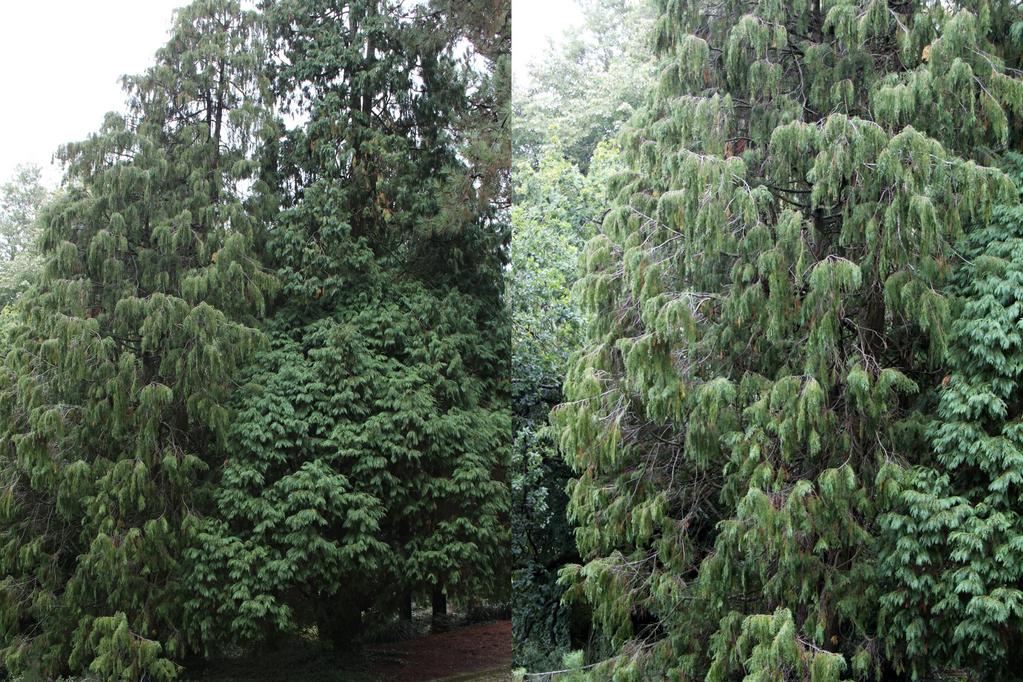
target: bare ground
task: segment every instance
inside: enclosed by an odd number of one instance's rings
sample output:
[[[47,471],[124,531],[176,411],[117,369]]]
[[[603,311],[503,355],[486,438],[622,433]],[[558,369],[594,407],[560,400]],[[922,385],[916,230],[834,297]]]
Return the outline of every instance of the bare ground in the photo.
[[[511,624],[509,620],[486,623],[461,626],[444,633],[423,635],[402,641],[368,645],[361,653],[339,654],[318,644],[313,640],[298,639],[278,649],[253,652],[241,657],[208,662],[199,670],[191,670],[185,679],[194,682],[511,682]]]
[[[444,633],[428,635],[403,642],[375,645],[368,649],[371,675],[382,682],[503,682],[511,680],[511,621],[497,621],[489,623],[461,627]]]

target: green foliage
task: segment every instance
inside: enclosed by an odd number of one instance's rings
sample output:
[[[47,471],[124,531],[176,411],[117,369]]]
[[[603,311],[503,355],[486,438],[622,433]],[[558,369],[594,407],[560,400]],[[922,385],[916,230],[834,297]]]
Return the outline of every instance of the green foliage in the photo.
[[[1019,331],[1023,293],[1023,207],[1014,203],[997,208],[988,224],[972,232],[963,247],[964,264],[958,269],[950,292],[958,303],[947,358],[949,374],[943,379],[937,418],[928,430],[935,460],[917,468],[893,471],[885,487],[893,508],[884,518],[886,548],[884,565],[890,590],[881,598],[892,636],[888,646],[919,679],[945,667],[975,669],[985,679],[1011,679],[1020,664],[1023,595],[1020,591],[1023,539],[1018,490],[1023,478],[1023,446],[1018,429],[1020,397],[1018,379],[1023,363],[1023,343]],[[1012,156],[1014,176],[1020,180],[1020,155]]]
[[[556,584],[558,569],[565,563],[578,560],[565,511],[567,500],[564,488],[572,472],[556,452],[556,435],[548,424],[548,412],[561,398],[561,382],[569,353],[580,345],[583,320],[571,297],[580,250],[594,230],[604,203],[604,179],[617,169],[618,148],[605,142],[594,151],[588,175],[583,175],[555,145],[544,150],[536,167],[517,159],[512,217],[513,233],[511,270],[507,282],[513,329],[512,375],[516,438],[512,458],[512,551],[516,566],[513,581],[514,656],[517,662],[535,671],[558,667],[561,654],[567,650],[583,616],[560,602],[563,590]]]
[[[900,481],[894,463],[929,463],[926,426],[936,401],[935,376],[955,331],[946,290],[954,247],[967,229],[987,223],[1017,201],[1014,185],[991,164],[1011,140],[1019,105],[1019,44],[1008,29],[1020,20],[1018,7],[1008,4],[762,3],[716,6],[661,0],[653,34],[661,59],[654,88],[620,137],[628,169],[608,181],[614,203],[584,253],[578,295],[589,321],[585,346],[575,354],[566,383],[566,403],[555,412],[562,451],[576,471],[569,508],[582,561],[561,571],[568,597],[591,605],[594,622],[611,642],[614,657],[583,672],[593,679],[881,679],[905,663],[892,631],[903,628],[880,608],[896,603],[879,581],[892,572],[877,540],[888,520],[882,492]],[[1015,595],[1003,591],[972,606],[978,623],[1014,617]],[[922,543],[925,556],[939,555],[940,522],[931,521]],[[950,535],[965,562],[979,535]],[[975,409],[984,399],[962,384]],[[953,448],[947,433],[934,443]]]
[[[604,211],[606,178],[619,170],[619,147],[609,141],[640,100],[652,72],[652,55],[645,37],[651,17],[645,2],[582,2],[583,25],[567,34],[557,51],[530,67],[528,81],[515,92],[512,134],[515,154],[512,265],[507,281],[513,328],[512,390],[516,437],[512,466],[513,518],[512,522],[514,655],[516,664],[542,671],[561,667],[561,656],[572,646],[580,646],[589,631],[586,611],[560,602],[564,589],[557,584],[557,570],[567,562],[577,561],[572,528],[565,515],[567,500],[565,488],[572,472],[556,450],[556,433],[548,424],[548,411],[562,399],[561,388],[569,356],[582,342],[583,317],[570,294],[583,244],[593,233]]]
[[[619,149],[605,142],[595,151],[590,173],[585,175],[566,159],[559,147],[551,146],[544,150],[535,168],[523,160],[516,161],[514,205],[512,209],[513,238],[511,275],[508,279],[509,301],[512,311],[515,392],[524,400],[533,401],[559,381],[571,352],[581,341],[582,318],[570,294],[576,277],[581,250],[599,222],[604,200],[603,182],[616,168]]]
[[[497,479],[494,459],[507,447],[508,417],[490,402],[486,383],[470,370],[481,365],[472,301],[455,293],[440,301],[420,288],[393,288],[297,328],[283,315],[271,324],[271,350],[260,355],[241,394],[231,453],[217,493],[218,516],[206,525],[194,554],[198,591],[190,607],[210,640],[231,631],[239,641],[257,640],[310,619],[336,618],[346,608],[350,618],[372,607],[394,608],[404,591],[430,588],[433,575],[452,596],[480,596],[494,589],[505,533],[506,484]]]
[[[582,16],[582,25],[566,30],[558,50],[531,65],[528,78],[523,85],[516,85],[512,137],[515,159],[536,165],[550,143],[556,141],[569,161],[588,174],[592,156],[600,143],[613,137],[641,103],[653,77],[653,59],[648,36],[652,19],[651,3],[644,0],[577,0]]]
[[[388,615],[406,595],[442,591],[462,602],[508,598],[509,333],[501,283],[508,239],[508,2],[436,3],[414,7],[378,0],[280,0],[251,12],[232,0],[199,0],[178,12],[169,41],[146,74],[125,79],[128,113],[108,115],[98,134],[63,149],[66,189],[42,215],[42,273],[16,306],[3,308],[0,417],[0,672],[46,680],[67,673],[105,679],[174,679],[184,657],[256,644],[313,623],[323,639],[343,644],[359,633],[365,612]],[[0,236],[13,253],[31,220],[30,173],[3,218],[20,231]],[[275,107],[292,115],[293,130],[274,118]]]
[[[124,83],[130,96],[128,116],[109,114],[98,134],[62,149],[67,188],[41,215],[43,268],[36,284],[22,296],[0,378],[0,469],[3,473],[3,514],[0,543],[0,661],[9,674],[49,680],[69,671],[109,679],[172,679],[193,642],[182,628],[186,573],[181,560],[195,536],[197,517],[208,505],[207,473],[226,449],[232,375],[263,341],[253,324],[275,286],[253,255],[253,244],[264,223],[259,186],[246,196],[238,186],[251,178],[251,146],[268,118],[264,85],[257,74],[262,58],[257,18],[229,0],[198,2],[178,12],[170,43],[158,53],[156,66]]]
[[[440,591],[462,601],[507,597],[507,459],[511,426],[507,397],[508,331],[500,285],[508,229],[498,201],[507,182],[507,136],[499,133],[507,55],[489,33],[492,17],[475,5],[406,8],[379,1],[292,0],[268,5],[267,14],[281,57],[274,79],[305,123],[283,134],[278,150],[284,206],[268,242],[284,292],[268,324],[271,345],[252,364],[236,397],[238,414],[231,432],[232,447],[215,495],[217,514],[207,519],[189,556],[193,564],[190,617],[210,646],[259,642],[285,630],[315,623],[321,637],[342,646],[361,633],[364,613],[393,613],[405,597]],[[461,39],[476,40],[469,54],[455,58]]]
[[[40,260],[36,246],[39,235],[37,220],[38,213],[48,198],[49,192],[41,183],[41,169],[36,166],[18,166],[10,180],[0,187],[0,307],[10,304],[24,291],[40,269]]]

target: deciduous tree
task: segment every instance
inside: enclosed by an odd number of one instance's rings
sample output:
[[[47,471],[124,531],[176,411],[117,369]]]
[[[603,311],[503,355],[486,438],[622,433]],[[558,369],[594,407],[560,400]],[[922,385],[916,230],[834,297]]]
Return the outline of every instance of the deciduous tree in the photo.
[[[17,167],[10,180],[0,187],[0,308],[11,303],[28,285],[39,269],[40,265],[36,245],[39,234],[37,216],[49,194],[41,181],[41,168],[31,165],[22,165]]]

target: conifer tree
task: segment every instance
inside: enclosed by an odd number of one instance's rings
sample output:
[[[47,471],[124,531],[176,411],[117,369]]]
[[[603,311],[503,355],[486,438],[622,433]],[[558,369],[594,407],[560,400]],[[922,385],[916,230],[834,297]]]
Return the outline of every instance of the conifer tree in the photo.
[[[1014,679],[1023,661],[1023,590],[1023,510],[1019,492],[1023,477],[1023,443],[1019,432],[1020,380],[1023,358],[1020,322],[1023,317],[1023,206],[1015,203],[997,207],[990,223],[972,232],[962,250],[963,261],[949,290],[958,310],[950,330],[950,344],[937,413],[928,433],[935,458],[924,466],[898,471],[885,490],[892,499],[892,511],[884,516],[883,573],[888,590],[881,599],[889,637],[887,648],[918,680],[953,669],[969,669],[982,679]],[[1023,156],[1011,155],[1014,179],[1023,180]]]
[[[1004,173],[991,167],[1023,105],[1023,83],[1006,64],[1008,28],[1020,15],[1012,3],[939,3],[838,0],[709,4],[662,0],[653,39],[662,57],[657,87],[621,137],[630,169],[611,184],[617,200],[584,256],[586,272],[579,287],[590,322],[588,345],[577,355],[567,381],[567,403],[557,412],[564,452],[578,473],[570,499],[583,564],[562,572],[572,596],[588,600],[614,654],[588,672],[596,679],[692,679],[881,679],[903,665],[883,644],[892,622],[879,617],[882,595],[877,544],[880,488],[929,451],[925,429],[949,332],[949,297],[942,291],[962,232],[991,218],[994,204],[1016,202],[1015,189]]]
[[[500,86],[486,81],[474,90],[483,103],[475,108],[466,95],[472,57],[461,63],[452,55],[465,31],[446,24],[447,11],[380,0],[286,0],[266,6],[281,56],[276,88],[307,121],[284,136],[278,151],[284,210],[274,226],[270,247],[282,284],[282,297],[269,325],[270,349],[258,357],[240,394],[233,452],[216,495],[220,514],[206,523],[195,557],[193,610],[204,633],[231,632],[238,641],[256,641],[300,624],[316,623],[321,637],[342,644],[359,634],[367,610],[385,616],[407,607],[411,593],[438,598],[485,595],[499,588],[507,574],[506,488],[504,469],[511,432],[507,404],[507,331],[499,286],[506,233],[497,210],[503,179],[500,123],[485,115]],[[491,48],[489,28],[468,36]]]
[[[41,247],[45,264],[37,284],[25,294],[0,377],[0,575],[0,665],[10,675],[26,679],[54,679],[66,673],[98,679],[173,679],[180,660],[195,644],[186,631],[184,606],[187,589],[183,552],[193,541],[198,518],[209,506],[207,479],[226,453],[233,373],[261,343],[262,335],[253,325],[275,283],[253,256],[253,245],[264,224],[267,201],[253,178],[252,152],[268,119],[266,81],[259,76],[265,53],[258,18],[233,0],[200,0],[177,12],[171,36],[145,74],[123,79],[130,104],[125,114],[108,114],[98,132],[61,150],[66,169],[64,194],[44,210]]]

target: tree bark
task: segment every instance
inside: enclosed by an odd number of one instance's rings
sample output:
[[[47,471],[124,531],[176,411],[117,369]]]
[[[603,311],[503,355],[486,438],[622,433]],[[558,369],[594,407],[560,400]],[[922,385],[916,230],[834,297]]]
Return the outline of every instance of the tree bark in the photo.
[[[322,599],[317,607],[317,626],[320,640],[331,644],[338,649],[342,649],[349,645],[362,630],[362,613],[358,605],[342,598]]]
[[[438,587],[433,589],[432,598],[432,616],[431,629],[435,632],[439,632],[447,629],[447,602],[446,595],[442,589]]]
[[[407,622],[412,622],[413,604],[412,594],[411,590],[407,590],[403,593],[400,611],[400,620]]]

